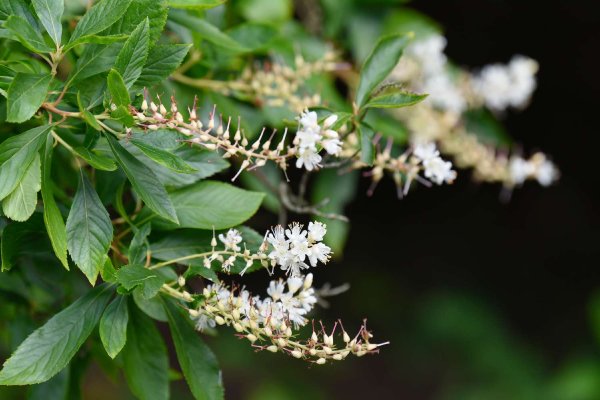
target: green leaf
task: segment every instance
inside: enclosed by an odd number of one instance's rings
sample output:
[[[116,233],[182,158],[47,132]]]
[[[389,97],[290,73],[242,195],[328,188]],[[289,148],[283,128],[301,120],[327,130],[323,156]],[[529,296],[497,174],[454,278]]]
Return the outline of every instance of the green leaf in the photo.
[[[166,78],[179,66],[186,55],[191,45],[183,44],[170,44],[168,45],[156,45],[148,55],[148,57],[139,77],[135,84],[136,87],[152,87]]]
[[[107,77],[107,81],[109,92],[111,96],[113,103],[118,106],[128,106],[130,103],[130,99],[129,95],[128,90],[122,77],[118,71],[114,69],[111,69]]]
[[[402,35],[394,34],[381,38],[363,65],[360,76],[360,80],[356,94],[356,102],[359,107],[363,107],[373,89],[385,79],[398,62],[404,49],[413,35]]]
[[[482,108],[478,109],[473,109],[469,110],[464,113],[465,125],[467,132],[476,136],[483,143],[496,147],[501,147],[508,148],[511,144],[511,140],[510,136],[506,131],[504,127],[489,110]]]
[[[227,34],[247,49],[253,51],[268,50],[274,39],[277,38],[278,31],[271,25],[259,23],[245,23],[236,26],[233,28],[227,31]]]
[[[163,308],[162,303],[158,297],[155,297],[148,299],[145,298],[142,293],[142,288],[139,287],[133,290],[133,299],[138,308],[151,318],[163,322],[167,322],[167,317],[165,313]]]
[[[44,325],[33,332],[17,349],[5,363],[0,375],[0,385],[27,385],[45,382],[61,371],[69,362],[90,334],[98,322],[103,311],[113,291],[110,287],[105,284],[93,289],[68,307],[54,316]]]
[[[121,75],[125,84],[126,88],[130,88],[135,82],[141,74],[144,65],[148,56],[149,42],[149,22],[147,18],[141,22],[131,34],[129,38],[125,43],[118,55],[114,67]]]
[[[9,195],[2,200],[2,208],[5,216],[15,221],[26,221],[33,213],[37,204],[37,193],[41,188],[41,177],[40,156],[36,154],[34,160],[26,170],[24,175],[15,188]]]
[[[365,123],[361,123],[358,130],[360,139],[361,151],[361,161],[369,165],[373,165],[374,153],[375,153],[374,148],[373,140],[374,136],[374,131],[370,126]]]
[[[0,186],[0,199],[2,199],[12,192],[18,183],[23,177],[29,165],[33,162],[45,138],[45,134],[50,130],[51,125],[46,125],[37,127],[15,136],[9,138],[0,144],[0,182],[2,182],[2,186]]]
[[[42,198],[44,205],[44,222],[54,251],[57,257],[61,262],[68,271],[69,267],[67,257],[67,237],[65,224],[62,216],[54,198],[52,189],[51,166],[54,142],[51,133],[48,133],[42,160],[42,177],[41,188]]]
[[[109,70],[113,66],[119,51],[120,47],[117,43],[110,45],[88,45],[83,52],[77,61],[75,68],[70,77],[69,82],[75,83],[84,79]]]
[[[172,300],[166,299],[164,302],[165,311],[169,320],[169,325],[180,366],[190,389],[195,398],[201,400],[211,400],[224,398],[224,389],[222,384],[221,373],[216,357],[199,336],[191,325],[188,316],[183,314],[181,308],[174,304]]]
[[[189,185],[223,170],[229,167],[229,163],[218,154],[218,153],[194,147],[185,146],[172,150],[173,154],[181,159],[197,171],[196,172],[185,174],[177,173],[172,170],[157,164],[146,156],[136,147],[128,144],[127,149],[154,172],[160,182],[164,185],[171,188],[178,188]],[[153,146],[157,146],[150,142]]]
[[[47,94],[49,85],[52,78],[52,74],[31,74],[17,73],[7,91],[7,113],[6,122],[20,123],[30,119],[41,106]]]
[[[122,352],[123,356],[125,376],[129,386],[134,395],[142,400],[167,400],[169,396],[168,370],[169,366],[166,348],[159,332],[152,321],[136,308],[130,307],[130,317],[127,332],[127,343]]]
[[[78,23],[69,41],[69,44],[84,36],[98,33],[109,27],[124,15],[131,1],[132,0],[105,0],[95,3],[93,7],[84,15]]]
[[[403,91],[397,88],[392,87],[372,97],[363,108],[399,108],[414,105],[424,100],[429,95],[425,94],[419,94]]]
[[[160,164],[174,171],[182,173],[192,173],[197,171],[189,165],[181,158],[171,152],[149,145],[143,141],[134,139],[131,139],[130,142],[140,149],[147,157]]]
[[[32,0],[32,3],[38,17],[48,33],[56,45],[59,46],[61,41],[62,31],[61,19],[64,9],[64,0]]]
[[[245,52],[248,50],[229,36],[207,21],[188,14],[182,11],[172,10],[169,14],[169,19],[178,24],[183,26],[200,35],[200,37],[217,46],[236,52]]]
[[[254,215],[258,209],[264,197],[263,193],[247,191],[225,183],[214,181],[203,181],[173,192],[170,196],[178,218],[180,227],[202,229],[223,229],[239,225]]]
[[[101,155],[97,154],[93,151],[81,146],[73,147],[74,152],[76,153],[83,159],[92,166],[97,169],[107,171],[113,171],[117,169],[117,166],[114,160],[108,157]]]
[[[114,359],[125,346],[127,338],[127,326],[129,317],[127,301],[127,296],[119,295],[108,305],[101,318],[99,328],[99,332],[102,343],[108,355]]]
[[[88,35],[81,37],[74,41],[68,44],[63,51],[68,51],[69,49],[81,44],[87,43],[92,44],[110,44],[128,39],[128,35],[120,34],[116,34],[114,35]]]
[[[113,227],[108,213],[82,169],[79,169],[79,185],[70,210],[66,225],[68,250],[74,262],[86,276],[93,286],[103,265],[113,236]]]
[[[13,15],[6,20],[3,27],[8,29],[18,40],[21,44],[29,50],[38,53],[47,53],[52,51],[53,49],[49,46],[46,43],[40,32],[36,31],[25,19],[19,16]]]
[[[118,33],[130,34],[144,19],[148,18],[149,22],[149,40],[151,49],[160,36],[166,22],[168,13],[168,9],[166,0],[133,0],[124,15],[115,23],[110,27],[108,31],[113,34]]]
[[[162,217],[167,219],[178,224],[178,218],[172,203],[164,187],[158,181],[155,174],[146,166],[138,160],[118,143],[111,135],[107,134],[108,142],[118,163],[124,171],[136,192],[142,199],[148,207]]]
[[[18,256],[34,256],[38,251],[45,252],[44,242],[39,239],[45,239],[42,223],[42,218],[40,213],[34,213],[32,217],[25,222],[8,224],[2,231],[0,249],[2,265],[1,270],[4,271],[11,269]]]
[[[146,257],[148,246],[148,242],[147,238],[151,231],[151,225],[148,221],[148,223],[143,224],[140,228],[134,227],[134,231],[135,233],[132,239],[129,248],[128,257],[130,264],[143,264],[146,259]]]
[[[155,296],[165,282],[164,277],[158,273],[141,265],[126,265],[117,270],[116,274],[117,280],[126,290],[131,290],[139,285],[142,289],[143,297],[149,299]]]
[[[68,399],[70,372],[70,367],[66,367],[62,371],[46,382],[39,384],[30,386],[27,395],[27,400],[36,400],[59,399],[65,400]]]
[[[111,111],[111,119],[118,121],[125,125],[129,127],[133,126],[135,122],[127,106],[123,105],[119,105],[115,110]]]
[[[170,8],[188,9],[201,10],[213,8],[225,3],[227,0],[168,0],[168,4]]]

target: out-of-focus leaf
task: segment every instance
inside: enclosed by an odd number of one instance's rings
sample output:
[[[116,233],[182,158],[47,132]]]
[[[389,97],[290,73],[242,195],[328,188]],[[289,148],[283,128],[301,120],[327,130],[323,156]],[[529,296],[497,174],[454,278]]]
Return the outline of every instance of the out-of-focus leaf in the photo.
[[[45,382],[57,374],[65,367],[87,338],[97,324],[104,309],[113,291],[110,287],[105,284],[93,289],[84,296],[54,316],[40,328],[35,331],[24,341],[4,364],[3,368],[0,372],[0,385],[27,385]]]
[[[217,46],[225,48],[231,51],[244,52],[248,50],[229,36],[207,21],[193,16],[182,11],[172,10],[169,14],[169,19],[176,23],[185,27],[198,34],[204,39],[212,43]]]
[[[175,305],[170,299],[164,300],[165,310],[169,320],[169,325],[176,351],[178,360],[189,387],[192,393],[196,399],[202,399],[211,400],[224,398],[224,389],[222,384],[221,373],[216,357],[198,335],[190,323],[189,317],[181,313],[181,308]]]
[[[127,301],[127,296],[119,295],[108,305],[101,318],[99,328],[99,332],[102,343],[108,355],[114,359],[126,344],[127,334],[127,326],[129,317]]]
[[[168,4],[171,8],[190,9],[201,10],[213,8],[223,4],[227,1],[225,0],[168,0]]]
[[[130,316],[127,331],[127,343],[122,351],[124,364],[125,377],[134,395],[142,400],[167,400],[169,396],[168,367],[169,369],[167,350],[159,332],[153,322],[136,308],[130,306]]]
[[[381,38],[365,62],[361,70],[360,79],[356,94],[356,102],[359,107],[363,107],[372,91],[378,85],[385,79],[398,62],[401,56],[403,51],[411,37],[410,35],[389,35]]]
[[[2,210],[6,216],[15,221],[26,221],[33,213],[37,204],[37,193],[41,188],[41,172],[40,157],[36,154],[34,160],[26,170],[24,175],[15,188],[9,195],[2,200]]]

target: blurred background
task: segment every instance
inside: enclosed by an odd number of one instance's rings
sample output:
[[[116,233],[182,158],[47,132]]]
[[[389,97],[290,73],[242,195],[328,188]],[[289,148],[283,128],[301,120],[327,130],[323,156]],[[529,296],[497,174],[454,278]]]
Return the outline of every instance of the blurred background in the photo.
[[[330,322],[342,317],[349,332],[355,329],[366,316],[377,340],[392,342],[377,355],[349,359],[341,363],[319,367],[269,353],[256,353],[225,328],[218,337],[207,339],[220,360],[228,399],[274,400],[303,399],[513,399],[600,400],[600,225],[596,133],[599,84],[597,59],[600,17],[592,1],[450,0],[436,2],[415,0],[409,5],[433,18],[444,27],[448,56],[458,65],[473,68],[496,62],[507,62],[513,54],[525,54],[539,61],[538,89],[528,110],[506,114],[504,122],[508,131],[529,153],[539,149],[552,156],[562,173],[560,183],[547,189],[531,183],[516,191],[508,204],[500,201],[500,186],[474,184],[464,172],[454,185],[412,191],[408,197],[398,201],[392,181],[383,179],[372,198],[366,196],[369,180],[363,180],[353,203],[345,210],[352,223],[344,257],[317,271],[316,281],[336,286],[349,282],[352,290],[330,299],[331,308],[319,310],[313,317]],[[86,374],[82,394],[83,399],[130,399],[121,377],[93,364]],[[361,30],[381,20],[391,1],[353,0],[360,5]],[[252,224],[258,231],[275,223],[277,218],[265,212],[256,216]],[[182,380],[174,382],[172,399],[188,399]],[[268,277],[256,274],[249,279],[249,286],[263,287]],[[0,398],[18,398],[17,389],[1,389]],[[312,1],[295,0],[304,9],[310,9]],[[30,331],[31,327],[14,324],[12,330]],[[274,8],[292,2],[271,0]],[[347,20],[348,27],[356,27],[356,20]],[[323,0],[330,5],[346,0]],[[53,398],[49,392],[39,398]]]

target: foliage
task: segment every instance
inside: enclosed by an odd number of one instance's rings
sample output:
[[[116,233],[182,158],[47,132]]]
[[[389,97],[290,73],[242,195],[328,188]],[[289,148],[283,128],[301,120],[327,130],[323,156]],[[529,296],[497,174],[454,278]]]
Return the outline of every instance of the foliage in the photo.
[[[85,7],[77,1],[47,0],[10,0],[0,4],[0,220],[2,269],[0,295],[14,323],[28,326],[19,332],[4,320],[0,325],[11,331],[12,352],[0,373],[1,385],[37,385],[28,393],[57,393],[55,398],[70,398],[77,392],[85,357],[93,357],[108,370],[123,369],[131,393],[144,400],[169,398],[171,373],[167,348],[157,325],[167,323],[182,375],[195,399],[217,399],[225,396],[218,361],[194,328],[211,332],[215,324],[230,325],[257,349],[284,353],[319,364],[378,351],[364,324],[352,340],[342,328],[334,333],[345,341],[343,347],[335,347],[332,333],[317,329],[305,344],[289,332],[308,321],[303,315],[286,314],[276,327],[267,316],[256,327],[240,313],[261,312],[257,306],[242,307],[243,290],[221,286],[222,275],[241,275],[259,270],[287,269],[290,296],[298,290],[316,299],[310,274],[295,282],[298,272],[329,260],[331,250],[340,258],[349,226],[343,210],[355,195],[360,169],[366,169],[375,186],[387,171],[403,195],[413,183],[451,183],[457,174],[434,147],[423,146],[403,118],[415,108],[430,110],[439,120],[443,112],[427,103],[430,96],[395,80],[394,73],[414,38],[438,32],[440,27],[414,11],[403,8],[389,15],[387,23],[364,30],[369,35],[346,34],[343,20],[350,6],[323,0],[326,21],[316,19],[299,5],[300,22],[294,19],[293,1],[249,0],[226,3],[221,0],[98,0]],[[289,213],[313,217],[329,226],[313,223],[295,239],[284,235],[285,249],[301,259],[292,266],[278,254],[275,229],[267,237],[242,224],[267,225],[273,221],[271,212],[286,226]],[[505,146],[510,143],[485,103],[464,112],[465,125],[481,132],[485,145]],[[544,165],[545,159],[533,160],[527,177],[535,178]],[[512,188],[522,183],[504,175],[497,180]],[[450,155],[460,158],[441,137],[434,137]],[[224,305],[218,295],[226,290],[230,303]],[[350,30],[362,15],[350,15]],[[225,248],[217,250],[217,236]],[[340,60],[349,52],[355,59]],[[273,304],[279,299],[269,291]]]

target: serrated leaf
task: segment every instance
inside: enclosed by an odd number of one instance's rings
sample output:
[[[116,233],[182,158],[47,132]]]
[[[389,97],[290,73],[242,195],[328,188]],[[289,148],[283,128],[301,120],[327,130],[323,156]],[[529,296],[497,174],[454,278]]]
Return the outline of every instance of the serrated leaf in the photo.
[[[102,343],[108,355],[114,359],[125,346],[127,338],[127,326],[129,317],[127,301],[127,296],[122,295],[118,295],[108,306],[100,319],[99,332]]]
[[[144,19],[149,18],[149,40],[151,49],[160,36],[166,22],[168,11],[167,2],[164,0],[133,0],[124,15],[107,30],[110,34],[123,33],[130,34]]]
[[[223,229],[242,224],[256,213],[264,197],[263,193],[247,191],[225,183],[214,181],[203,181],[188,187],[172,192],[170,197],[178,218],[180,227],[185,228],[208,229]]]
[[[128,257],[130,264],[143,264],[146,259],[146,255],[148,247],[148,242],[147,238],[151,231],[151,225],[149,222],[144,224],[141,227],[133,229],[135,233],[132,239],[129,248]]]
[[[181,158],[175,154],[150,145],[141,140],[131,139],[130,142],[140,149],[147,157],[159,164],[164,166],[173,171],[183,173],[192,173],[197,171],[189,165]]]
[[[113,236],[113,228],[109,215],[97,194],[85,174],[83,170],[79,170],[79,185],[70,210],[66,225],[68,250],[74,262],[86,276],[93,286],[103,265]]]
[[[359,107],[363,107],[373,89],[385,79],[398,62],[404,49],[412,37],[409,35],[402,35],[394,34],[381,38],[365,62],[361,70],[360,80],[356,94],[356,102]]]
[[[118,71],[114,69],[111,69],[107,77],[107,83],[110,95],[113,103],[117,106],[128,106],[130,103],[130,98],[128,90],[122,77]]]
[[[91,44],[110,44],[118,42],[125,41],[128,37],[128,35],[120,34],[113,35],[85,35],[70,43],[63,51],[67,51],[71,48],[84,43]]]
[[[130,316],[127,331],[127,343],[122,351],[123,356],[125,376],[129,386],[134,395],[142,400],[167,400],[169,396],[168,370],[169,366],[166,348],[159,332],[152,321],[135,307],[130,307]]]
[[[61,19],[64,9],[64,0],[32,0],[32,4],[42,24],[56,45],[59,46],[61,41],[62,31]]]
[[[52,189],[51,166],[54,142],[51,133],[48,133],[42,159],[42,175],[41,190],[44,207],[44,223],[54,251],[61,263],[67,270],[69,269],[67,257],[67,242],[66,227],[62,216],[54,198]]]
[[[34,160],[26,170],[24,176],[18,183],[13,191],[6,197],[2,201],[2,209],[5,215],[12,220],[21,222],[27,220],[33,213],[37,204],[37,193],[41,188],[41,177],[40,156],[36,154]]]
[[[149,42],[149,22],[146,17],[135,29],[125,43],[118,55],[114,67],[121,75],[125,84],[126,88],[130,88],[135,82],[141,74],[144,65],[148,56]]]
[[[16,15],[12,15],[4,22],[3,27],[9,30],[18,40],[21,44],[29,50],[38,53],[47,53],[52,51],[53,49],[46,44],[40,32],[36,31],[24,18]]]
[[[113,66],[120,48],[119,44],[105,45],[99,45],[93,44],[87,46],[77,61],[74,71],[70,74],[69,82],[75,83],[83,80],[84,79],[109,70]]]
[[[19,123],[23,122],[31,118],[40,107],[47,95],[49,85],[52,78],[52,74],[31,74],[17,73],[9,87],[7,93],[7,114],[6,121],[10,122]]]
[[[168,0],[168,5],[172,8],[203,10],[213,8],[225,3],[227,0]]]
[[[135,87],[152,87],[166,78],[178,68],[188,51],[191,45],[183,44],[171,44],[167,45],[156,45],[148,55],[147,61],[143,68],[139,77],[135,84]]]
[[[98,33],[109,27],[124,15],[131,1],[132,0],[104,0],[95,3],[93,7],[89,10],[85,14],[78,23],[69,41],[69,44],[84,36]]]
[[[358,130],[360,139],[361,151],[361,161],[369,165],[373,165],[374,153],[375,153],[374,148],[373,140],[374,136],[374,131],[370,126],[365,123],[361,123]]]
[[[127,265],[120,268],[116,272],[117,281],[127,290],[131,290],[137,286],[141,287],[144,298],[149,299],[156,295],[165,281],[164,277],[158,273],[141,265]]]
[[[68,307],[54,316],[44,325],[36,330],[23,341],[9,359],[4,363],[4,367],[0,372],[0,385],[27,385],[45,382],[61,371],[68,363],[88,337],[98,322],[103,311],[113,291],[110,287],[105,284],[93,289]]]
[[[169,19],[176,23],[185,27],[198,34],[204,39],[212,43],[217,46],[236,52],[246,52],[248,50],[229,36],[207,21],[193,16],[187,13],[177,10],[172,10],[169,14]]]
[[[364,106],[364,108],[398,108],[410,106],[418,103],[424,100],[429,95],[425,94],[420,94],[403,91],[397,88],[391,88],[372,97]]]
[[[32,163],[47,134],[51,127],[50,125],[46,125],[37,127],[15,136],[9,138],[0,144],[0,182],[2,182],[2,186],[0,186],[0,199],[2,199],[12,192],[25,173],[30,164]]]
[[[162,217],[167,219],[178,224],[178,219],[172,203],[164,187],[158,181],[154,173],[126,150],[111,136],[107,134],[106,136],[109,144],[118,163],[124,171],[135,190],[149,208]]]
[[[189,165],[196,170],[196,172],[184,174],[178,173],[172,170],[157,164],[146,156],[136,147],[128,144],[127,149],[152,170],[162,184],[170,188],[178,188],[192,184],[223,170],[229,167],[229,163],[217,153],[195,147],[183,146],[171,151],[172,153],[183,160]]]
[[[190,389],[195,398],[201,400],[212,400],[224,398],[224,390],[222,382],[221,373],[216,357],[195,331],[191,325],[188,317],[182,314],[182,310],[169,299],[164,299],[164,306],[169,322],[170,329],[180,366]]]

